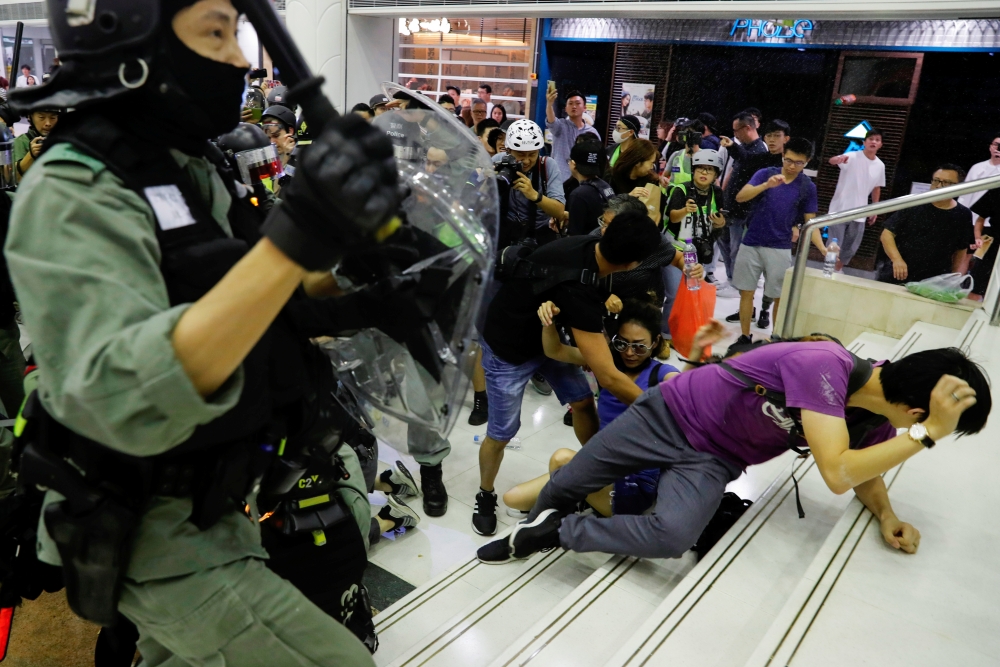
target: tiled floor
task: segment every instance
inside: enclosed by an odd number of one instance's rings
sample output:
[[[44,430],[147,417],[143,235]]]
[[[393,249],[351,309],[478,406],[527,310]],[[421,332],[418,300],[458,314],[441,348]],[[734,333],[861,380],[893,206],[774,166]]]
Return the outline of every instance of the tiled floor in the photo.
[[[443,462],[444,480],[450,497],[448,513],[442,518],[424,517],[419,497],[409,503],[422,517],[420,525],[402,534],[387,536],[371,549],[370,560],[416,587],[451,567],[472,557],[478,547],[491,539],[475,534],[470,527],[476,493],[479,488],[478,447],[473,441],[473,435],[485,433],[485,426],[474,427],[467,424],[472,402],[471,388],[451,437],[452,452]],[[554,396],[543,397],[530,388],[525,391],[519,434],[521,449],[517,451],[507,450],[495,486],[500,496],[512,486],[545,473],[551,453],[560,448],[580,449],[573,430],[562,422],[565,411]],[[384,466],[400,458],[415,474],[420,468],[413,459],[382,442],[380,446],[380,458]],[[719,321],[738,310],[740,300],[718,298],[715,313]],[[740,335],[739,325],[723,323],[729,334],[717,348],[723,350]],[[500,532],[517,521],[507,515],[501,499],[498,515]],[[738,494],[758,485],[743,478],[732,483]],[[374,506],[386,502],[380,493],[370,496]],[[754,327],[750,328],[756,339],[769,333]],[[758,288],[754,303],[759,308],[762,289]],[[670,363],[682,366],[674,352]]]

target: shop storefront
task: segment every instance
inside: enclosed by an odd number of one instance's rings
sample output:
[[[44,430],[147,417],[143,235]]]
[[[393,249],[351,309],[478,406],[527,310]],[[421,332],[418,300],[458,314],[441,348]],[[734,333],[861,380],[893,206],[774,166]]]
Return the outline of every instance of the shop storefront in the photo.
[[[492,102],[505,107],[508,117],[524,117],[528,112],[528,93],[534,56],[536,20],[519,18],[477,19],[459,18],[445,19],[415,19],[399,18],[398,23],[399,42],[398,80],[400,84],[436,97],[446,92],[448,86],[458,87],[466,104],[477,95],[481,83],[492,87]]]
[[[883,130],[885,143],[880,155],[887,168],[886,198],[908,193],[915,183],[926,182],[938,163],[951,162],[967,167],[989,157],[988,146],[998,128],[994,110],[1000,107],[1000,90],[992,83],[1000,71],[1000,20],[854,21],[822,21],[803,17],[784,20],[753,18],[693,20],[595,19],[554,19],[542,21],[538,80],[554,79],[561,88],[574,88],[598,97],[596,126],[605,138],[622,113],[623,102],[631,113],[645,113],[653,129],[661,118],[691,117],[706,111],[719,118],[718,134],[730,134],[732,114],[751,106],[761,109],[766,119],[780,118],[790,123],[793,133],[815,142],[818,156],[810,166],[816,171],[822,213],[835,190],[839,171],[826,161],[855,145],[859,127],[874,126]],[[852,266],[866,269],[873,265],[881,224],[871,228]]]

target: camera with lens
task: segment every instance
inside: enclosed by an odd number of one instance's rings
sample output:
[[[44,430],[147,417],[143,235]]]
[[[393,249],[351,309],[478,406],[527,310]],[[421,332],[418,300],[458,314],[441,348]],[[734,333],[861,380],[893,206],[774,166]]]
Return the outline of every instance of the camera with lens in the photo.
[[[703,137],[703,130],[699,130],[693,126],[695,121],[678,129],[675,135],[677,140],[685,145],[688,150],[700,144]]]
[[[510,154],[503,156],[499,161],[494,164],[495,171],[498,179],[504,182],[509,186],[511,186],[522,169],[519,161]]]

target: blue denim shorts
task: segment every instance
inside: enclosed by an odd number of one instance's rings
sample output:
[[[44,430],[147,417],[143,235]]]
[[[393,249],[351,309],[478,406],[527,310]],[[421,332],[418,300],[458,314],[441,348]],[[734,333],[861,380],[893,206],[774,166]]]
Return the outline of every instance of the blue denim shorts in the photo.
[[[593,399],[593,394],[583,370],[579,367],[540,356],[520,365],[511,364],[496,356],[485,341],[481,339],[482,355],[482,365],[485,372],[488,401],[488,415],[487,436],[497,441],[507,442],[517,434],[520,426],[520,415],[524,391],[531,378],[536,372],[542,374],[554,391],[561,404],[570,404],[589,398]]]

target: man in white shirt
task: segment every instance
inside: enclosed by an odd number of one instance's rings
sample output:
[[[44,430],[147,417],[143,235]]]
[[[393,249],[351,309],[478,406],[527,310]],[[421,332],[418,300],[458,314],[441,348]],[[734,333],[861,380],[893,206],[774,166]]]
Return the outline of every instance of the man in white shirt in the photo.
[[[880,202],[881,190],[885,185],[885,165],[876,155],[882,144],[882,131],[873,128],[867,132],[863,150],[851,152],[830,158],[829,163],[840,167],[840,173],[836,190],[828,209],[829,213],[835,213],[865,206],[870,203]],[[840,253],[836,268],[838,272],[851,261],[860,246],[866,227],[875,224],[877,215],[829,226],[828,237],[838,239]],[[820,228],[813,231],[813,242],[820,248],[826,247],[822,241]]]
[[[21,67],[22,74],[17,77],[16,83],[17,87],[24,87],[29,85],[28,78],[31,74],[31,67],[26,64]]]
[[[969,170],[965,181],[979,180],[1000,174],[1000,132],[992,140],[989,148],[991,159],[975,164]],[[959,197],[958,202],[970,209],[982,198],[985,192],[974,192]],[[990,222],[988,218],[985,222],[985,227],[991,227]],[[972,215],[974,225],[976,222],[977,214]],[[982,231],[978,229],[977,239],[980,238]]]

